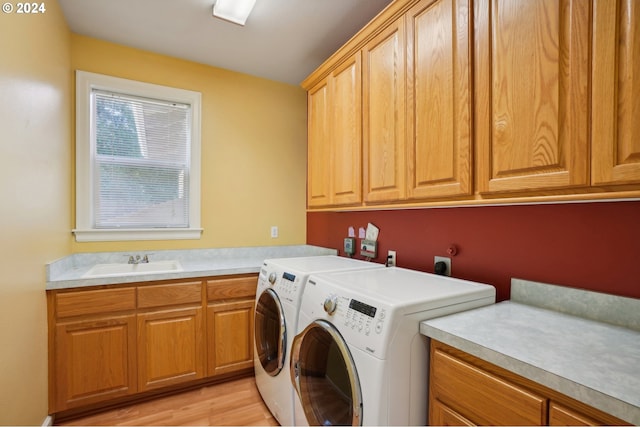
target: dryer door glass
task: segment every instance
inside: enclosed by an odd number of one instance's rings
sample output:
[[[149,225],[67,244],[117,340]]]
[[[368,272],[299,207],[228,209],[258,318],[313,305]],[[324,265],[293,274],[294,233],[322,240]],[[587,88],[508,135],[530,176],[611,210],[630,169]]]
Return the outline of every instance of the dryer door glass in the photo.
[[[255,313],[255,341],[258,357],[264,370],[271,376],[275,376],[282,370],[285,358],[286,344],[286,325],[282,305],[276,293],[271,289],[267,289],[262,293],[257,302]]]
[[[332,324],[323,320],[316,320],[295,338],[292,351],[292,381],[297,391],[309,425],[362,425],[362,397],[359,380],[351,354],[343,338]]]

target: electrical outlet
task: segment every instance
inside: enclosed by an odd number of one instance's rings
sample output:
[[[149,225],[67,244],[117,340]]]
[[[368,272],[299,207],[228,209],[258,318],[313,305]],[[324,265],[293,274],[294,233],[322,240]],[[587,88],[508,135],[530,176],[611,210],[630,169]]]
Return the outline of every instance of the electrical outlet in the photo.
[[[279,232],[278,226],[272,226],[271,229],[271,238],[278,238]]]
[[[451,258],[438,256],[434,256],[434,273],[443,275],[451,276]]]
[[[396,251],[390,250],[389,249],[388,254],[386,264],[388,267],[392,267],[396,266]]]

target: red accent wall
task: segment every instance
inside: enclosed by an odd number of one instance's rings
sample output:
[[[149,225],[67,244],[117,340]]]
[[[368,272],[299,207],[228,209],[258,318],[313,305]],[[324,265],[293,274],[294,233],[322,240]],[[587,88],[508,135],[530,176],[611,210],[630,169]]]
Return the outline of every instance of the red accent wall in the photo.
[[[366,227],[369,221],[380,228],[377,262],[384,262],[388,250],[397,250],[397,266],[433,273],[433,256],[447,256],[447,249],[454,243],[459,251],[452,259],[452,276],[491,284],[496,287],[498,300],[509,299],[510,281],[512,277],[591,290],[636,298],[640,298],[640,201],[560,204],[446,208],[353,212],[311,212],[307,214],[307,244],[338,249],[343,256],[343,240],[350,226],[355,228],[357,237],[359,227]]]

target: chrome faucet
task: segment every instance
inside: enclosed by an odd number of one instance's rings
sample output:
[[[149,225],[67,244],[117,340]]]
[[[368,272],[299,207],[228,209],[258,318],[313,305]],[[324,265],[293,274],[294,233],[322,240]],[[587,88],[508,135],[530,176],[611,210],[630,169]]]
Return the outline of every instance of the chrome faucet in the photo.
[[[135,256],[131,255],[128,260],[128,264],[132,264],[149,263],[148,255],[144,255],[144,256],[142,259],[139,254]]]

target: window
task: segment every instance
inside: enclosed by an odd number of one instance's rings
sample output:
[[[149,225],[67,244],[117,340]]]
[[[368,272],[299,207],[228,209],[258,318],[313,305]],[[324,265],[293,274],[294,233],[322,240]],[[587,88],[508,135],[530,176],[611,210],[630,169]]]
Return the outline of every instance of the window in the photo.
[[[198,239],[201,233],[200,219],[200,93],[85,72],[76,71],[76,228],[74,232],[78,241],[177,239]]]

